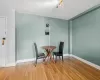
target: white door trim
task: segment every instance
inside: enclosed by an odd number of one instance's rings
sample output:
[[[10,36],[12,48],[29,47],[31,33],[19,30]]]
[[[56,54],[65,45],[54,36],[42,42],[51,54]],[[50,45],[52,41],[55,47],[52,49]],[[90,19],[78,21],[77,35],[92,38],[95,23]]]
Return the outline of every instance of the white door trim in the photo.
[[[0,67],[5,67],[7,63],[7,41],[6,39],[5,41],[5,45],[3,46],[4,45],[0,45],[5,48],[6,48],[4,56],[5,60],[3,61],[5,62],[3,66]],[[2,36],[5,37],[7,39],[7,17],[5,16],[0,16],[0,18],[4,18],[5,20],[5,31],[4,34],[6,34]]]

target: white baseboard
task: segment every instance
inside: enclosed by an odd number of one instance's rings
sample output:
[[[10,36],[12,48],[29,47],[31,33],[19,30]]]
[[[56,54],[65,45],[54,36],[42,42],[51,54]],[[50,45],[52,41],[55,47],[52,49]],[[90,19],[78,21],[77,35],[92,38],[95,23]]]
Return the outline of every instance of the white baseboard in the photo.
[[[79,57],[72,54],[67,54],[69,53],[63,55],[64,57],[69,56],[73,57],[89,65],[99,70],[100,70],[100,66],[97,65],[93,63]],[[14,66],[19,63],[28,62],[35,61],[35,58],[33,58],[31,59],[18,60],[15,65],[15,63],[13,63],[8,64],[4,67],[7,67]],[[42,62],[44,60],[40,59],[39,58],[38,62]]]
[[[69,56],[68,52],[67,54],[63,54],[64,57]]]
[[[89,65],[99,70],[100,70],[100,66],[88,61],[77,56],[73,55],[70,55],[73,57]]]
[[[9,67],[17,65],[14,63],[10,63],[8,64],[4,67]]]
[[[16,64],[21,63],[33,61],[35,61],[35,58],[30,58],[32,59],[28,59],[18,60],[16,63]]]
[[[19,60],[15,63],[17,64],[19,63],[28,62],[35,61],[35,58],[31,58],[33,59],[29,59]],[[64,58],[66,56],[69,56],[68,52],[67,54],[64,54]],[[43,60],[44,59],[39,59],[38,62],[42,62]]]

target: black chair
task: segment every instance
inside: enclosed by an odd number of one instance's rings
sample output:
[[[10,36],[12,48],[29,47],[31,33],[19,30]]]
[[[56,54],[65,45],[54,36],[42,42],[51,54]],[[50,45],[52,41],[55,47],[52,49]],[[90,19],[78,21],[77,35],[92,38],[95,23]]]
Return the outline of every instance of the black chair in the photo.
[[[57,56],[59,56],[59,59],[61,55],[62,57],[62,62],[63,60],[63,54],[64,42],[60,42],[59,49],[59,51],[57,52],[53,52],[53,58],[55,54],[56,58],[56,62],[57,60]]]
[[[39,59],[43,58],[44,61],[45,55],[44,53],[38,53],[38,51],[36,43],[34,43],[36,55],[36,60],[35,64],[36,62],[35,67],[37,64],[37,59]]]

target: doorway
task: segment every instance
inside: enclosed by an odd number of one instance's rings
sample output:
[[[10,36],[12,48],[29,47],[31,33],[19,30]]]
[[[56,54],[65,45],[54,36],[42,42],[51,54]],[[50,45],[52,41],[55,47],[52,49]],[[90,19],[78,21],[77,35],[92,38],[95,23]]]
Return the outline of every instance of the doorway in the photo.
[[[6,58],[7,54],[6,55],[7,51],[6,38],[6,20],[7,22],[6,17],[0,17],[0,67],[5,67],[6,65],[6,63],[7,59],[6,61],[7,56]]]

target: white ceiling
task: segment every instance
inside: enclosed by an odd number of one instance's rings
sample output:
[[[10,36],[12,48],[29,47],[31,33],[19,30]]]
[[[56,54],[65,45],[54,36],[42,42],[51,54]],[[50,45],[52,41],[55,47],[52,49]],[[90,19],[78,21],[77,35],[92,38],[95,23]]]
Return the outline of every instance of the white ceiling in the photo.
[[[31,13],[37,15],[51,17],[63,19],[67,19],[66,20],[70,19],[75,16],[89,9],[89,8],[93,8],[92,7],[97,5],[100,4],[100,0],[63,0],[63,2],[62,6],[61,6],[58,8],[56,8],[57,4],[58,4],[58,0],[9,0],[11,1],[7,0],[6,0],[6,4],[10,6],[11,7],[13,6],[17,11],[22,12]]]

